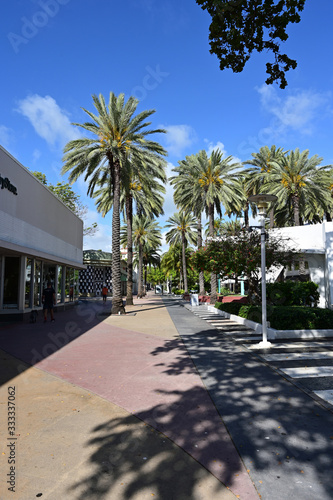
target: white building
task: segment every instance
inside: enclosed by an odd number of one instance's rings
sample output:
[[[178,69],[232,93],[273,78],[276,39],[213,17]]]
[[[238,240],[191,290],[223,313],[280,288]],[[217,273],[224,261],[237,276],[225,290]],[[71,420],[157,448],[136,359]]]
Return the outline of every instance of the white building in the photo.
[[[283,238],[290,239],[290,244],[297,250],[303,253],[305,260],[308,264],[309,279],[319,286],[318,290],[320,295],[319,307],[328,308],[333,308],[333,222],[323,222],[325,223],[311,225],[280,228],[269,230],[275,235],[279,235]]]
[[[42,289],[50,280],[57,293],[57,306],[62,307],[71,300],[70,289],[74,286],[74,296],[78,285],[78,271],[83,268],[83,222],[28,170],[0,146],[0,320],[9,315],[23,318],[24,314],[41,307]]]

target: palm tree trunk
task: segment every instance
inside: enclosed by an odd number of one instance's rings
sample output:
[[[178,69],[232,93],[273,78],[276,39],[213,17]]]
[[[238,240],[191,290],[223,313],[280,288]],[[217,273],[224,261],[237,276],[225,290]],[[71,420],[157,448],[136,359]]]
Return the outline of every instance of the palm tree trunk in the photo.
[[[274,209],[272,208],[269,213],[270,223],[269,222],[269,227],[270,229],[274,228]]]
[[[126,197],[126,206],[127,228],[127,290],[126,305],[133,305],[133,251],[132,234],[133,212],[133,205],[132,196],[131,194]]]
[[[138,273],[138,298],[142,298],[144,296],[143,285],[143,246],[141,240],[139,243],[139,254]]]
[[[121,280],[121,265],[120,242],[120,164],[117,160],[113,165],[114,182],[113,187],[113,204],[112,227],[112,305],[111,314],[125,313],[122,299]],[[112,167],[112,159],[110,165],[110,170]]]
[[[217,301],[217,275],[213,273],[211,273],[211,286],[210,303],[214,305]],[[214,237],[214,204],[210,203],[208,210],[209,222],[209,233],[210,237]]]
[[[198,244],[198,248],[199,250],[202,246],[202,229],[201,214],[199,215],[197,219],[197,234]],[[199,271],[199,295],[204,295],[205,291],[204,280],[204,273],[203,271]]]
[[[186,251],[185,236],[183,232],[182,234],[182,262],[183,268],[184,286],[184,293],[188,293],[188,283],[187,278],[186,259]]]
[[[245,228],[249,228],[249,203],[247,200],[244,210],[244,224]]]
[[[300,221],[299,204],[299,199],[297,194],[294,194],[292,198],[292,202],[294,214],[294,224],[295,226],[299,226],[300,225]]]

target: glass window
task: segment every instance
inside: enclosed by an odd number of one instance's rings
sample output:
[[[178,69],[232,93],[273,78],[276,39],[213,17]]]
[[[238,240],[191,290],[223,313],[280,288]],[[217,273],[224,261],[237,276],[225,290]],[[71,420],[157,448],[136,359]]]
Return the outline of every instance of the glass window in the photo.
[[[74,283],[73,268],[67,268],[66,266],[66,271],[65,290],[65,302],[68,302],[73,300],[74,294],[74,289],[73,287]]]
[[[51,282],[53,288],[56,288],[55,285],[56,266],[53,264],[51,264],[44,262],[43,269],[43,287],[46,288],[49,281]]]
[[[74,269],[73,271],[74,281],[74,300],[78,299],[79,293],[79,270]]]
[[[4,288],[3,307],[7,309],[12,308],[18,308],[18,299],[19,279],[20,257],[5,257],[4,283]]]
[[[32,287],[32,259],[28,258],[27,258],[26,262],[25,283],[25,308],[28,308],[32,306],[32,299],[31,295]]]
[[[62,286],[63,270],[63,266],[58,266],[58,281],[57,298],[57,303],[62,302]]]
[[[34,290],[33,305],[36,306],[40,306],[41,304],[41,292],[42,294],[41,285],[41,278],[42,262],[39,260],[35,260],[34,277]]]

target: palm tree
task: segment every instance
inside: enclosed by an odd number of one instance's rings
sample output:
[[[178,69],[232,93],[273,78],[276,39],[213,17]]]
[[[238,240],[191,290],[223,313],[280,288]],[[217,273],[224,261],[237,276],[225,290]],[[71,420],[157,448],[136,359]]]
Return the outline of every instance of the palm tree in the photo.
[[[191,155],[178,162],[179,166],[174,168],[172,171],[178,173],[178,175],[169,178],[170,184],[174,186],[174,193],[173,197],[176,204],[179,209],[192,212],[196,219],[197,223],[197,247],[199,250],[202,246],[202,213],[204,209],[203,198],[201,192],[198,190],[193,190],[193,186],[195,181],[194,175],[195,171],[193,164],[196,160],[196,155]],[[199,294],[203,296],[205,292],[204,279],[204,275],[203,271],[199,271]]]
[[[122,171],[128,164],[128,159],[134,164],[152,163],[162,159],[167,154],[160,144],[147,138],[151,134],[165,132],[160,129],[149,130],[150,123],[146,119],[153,114],[155,110],[146,110],[134,116],[139,101],[132,96],[125,102],[124,93],[117,96],[111,91],[108,105],[106,105],[104,97],[93,95],[94,104],[98,114],[93,113],[83,108],[92,121],[81,124],[74,124],[84,129],[93,135],[93,138],[84,138],[71,141],[64,148],[64,165],[62,169],[62,173],[70,172],[69,181],[74,182],[83,174],[85,181],[89,181],[88,194],[92,195],[96,186],[102,175],[104,167],[108,167],[108,174],[111,180],[113,204],[112,223],[112,281],[113,287],[112,314],[123,313],[125,312],[122,302],[121,285],[120,224],[120,199]]]
[[[155,250],[160,246],[162,240],[161,229],[157,222],[153,220],[148,216],[143,216],[135,215],[133,218],[133,242],[138,252],[138,298],[142,298],[145,294],[143,284],[143,260],[144,248]],[[126,225],[121,228],[121,244],[127,244],[127,229]]]
[[[195,232],[197,226],[195,217],[193,217],[190,213],[180,212],[181,213],[176,213],[166,221],[165,227],[170,229],[166,234],[166,242],[172,245],[181,244],[182,248],[182,262],[183,268],[184,290],[185,293],[188,293],[187,273],[186,260],[186,249],[189,244],[197,244],[197,236]]]
[[[143,275],[143,281],[144,291],[146,291],[147,283],[147,271],[148,267],[154,266],[155,267],[160,265],[160,260],[161,258],[159,253],[157,253],[156,249],[144,243],[142,253]],[[138,252],[133,260],[133,265],[139,266],[139,257]]]
[[[133,204],[140,208],[140,212],[146,215],[150,214],[157,216],[163,214],[163,198],[161,193],[165,194],[165,188],[159,181],[166,182],[166,178],[164,166],[161,162],[148,165],[144,164],[139,166],[128,163],[128,168],[123,170],[124,175],[121,181],[121,192],[120,205],[126,219],[127,231],[127,288],[126,305],[133,305],[133,246],[132,235],[133,213]],[[93,196],[97,199],[96,202],[97,209],[104,216],[112,208],[113,200],[110,188],[106,183],[102,183],[102,188],[95,192]],[[111,180],[109,177],[109,185]]]
[[[324,212],[331,203],[329,187],[330,185],[330,174],[331,166],[319,166],[323,159],[315,155],[309,158],[309,150],[301,152],[298,148],[277,160],[272,162],[270,174],[267,181],[263,187],[263,192],[268,192],[277,196],[276,209],[276,218],[280,225],[300,225],[307,221],[310,213],[318,213],[318,208]]]
[[[180,277],[179,282],[179,288],[182,288],[182,249],[181,244],[176,244],[169,247],[168,251],[163,254],[161,258],[161,267],[163,272],[165,272],[166,276],[173,278],[175,273]]]
[[[214,238],[214,216],[215,210],[221,219],[222,215],[221,205],[223,205],[227,213],[232,213],[236,205],[240,205],[243,195],[239,178],[239,174],[240,164],[232,162],[232,155],[224,158],[221,150],[213,150],[209,158],[205,150],[200,151],[196,156],[196,160],[193,164],[193,176],[195,180],[193,188],[196,196],[201,195],[204,207],[209,220],[209,236]],[[217,274],[211,273],[211,303],[215,303],[217,299]]]
[[[272,169],[272,163],[278,161],[284,157],[287,153],[283,148],[272,145],[270,149],[268,146],[261,147],[258,153],[252,153],[253,159],[245,161],[244,164],[252,165],[254,167],[247,169],[244,173],[246,176],[246,181],[244,187],[245,194],[247,199],[252,195],[260,193],[264,184],[269,181],[270,173]],[[273,207],[269,210],[270,220],[270,228],[274,228],[274,212]],[[252,203],[251,209],[254,216],[256,212],[256,207]],[[247,200],[246,208],[248,209],[249,203]],[[246,214],[244,214],[244,215],[246,219]]]

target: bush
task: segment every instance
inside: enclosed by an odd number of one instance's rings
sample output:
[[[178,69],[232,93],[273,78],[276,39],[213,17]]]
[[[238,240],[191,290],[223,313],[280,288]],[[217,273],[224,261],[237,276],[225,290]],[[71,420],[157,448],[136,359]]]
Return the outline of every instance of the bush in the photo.
[[[269,306],[267,309],[267,319],[270,323],[271,327],[278,330],[329,329],[333,328],[333,310],[317,308],[313,308],[298,306]],[[216,303],[215,307],[226,312],[260,323],[262,320],[262,315],[261,306],[245,305],[234,303]]]
[[[302,306],[306,305],[310,306],[313,301],[316,307],[318,303],[319,299],[318,285],[310,281],[306,282],[301,282],[285,281],[287,282],[269,283],[267,285],[267,304],[286,306]]]
[[[185,292],[185,290],[181,289],[175,289],[173,293],[176,295],[183,295]]]
[[[234,295],[234,293],[230,291],[230,289],[226,287],[221,287],[220,291],[220,295],[225,296]]]

